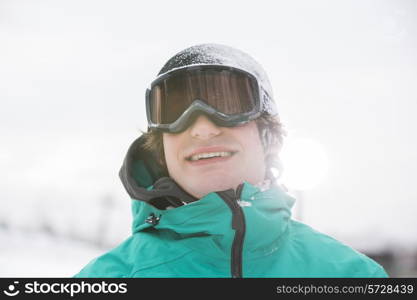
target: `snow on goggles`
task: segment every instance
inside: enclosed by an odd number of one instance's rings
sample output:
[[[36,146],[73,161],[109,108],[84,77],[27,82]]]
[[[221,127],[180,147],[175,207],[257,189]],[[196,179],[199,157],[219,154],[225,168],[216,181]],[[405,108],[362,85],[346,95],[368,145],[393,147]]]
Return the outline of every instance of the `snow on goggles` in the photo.
[[[206,114],[217,126],[231,127],[243,124],[259,117],[261,113],[261,100],[265,93],[255,76],[245,71],[231,67],[215,65],[198,65],[169,71],[153,81],[150,88],[146,92],[146,104],[148,124],[148,130],[157,130],[174,133],[180,132],[186,129],[200,113]]]

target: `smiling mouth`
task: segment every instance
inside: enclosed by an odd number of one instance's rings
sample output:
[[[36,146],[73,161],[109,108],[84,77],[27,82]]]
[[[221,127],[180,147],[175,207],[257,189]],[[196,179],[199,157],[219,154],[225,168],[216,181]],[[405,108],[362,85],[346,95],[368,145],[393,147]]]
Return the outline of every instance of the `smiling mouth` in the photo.
[[[195,154],[185,158],[188,161],[194,161],[209,160],[215,158],[225,158],[233,156],[236,152],[228,151],[223,151],[219,152],[207,152]]]

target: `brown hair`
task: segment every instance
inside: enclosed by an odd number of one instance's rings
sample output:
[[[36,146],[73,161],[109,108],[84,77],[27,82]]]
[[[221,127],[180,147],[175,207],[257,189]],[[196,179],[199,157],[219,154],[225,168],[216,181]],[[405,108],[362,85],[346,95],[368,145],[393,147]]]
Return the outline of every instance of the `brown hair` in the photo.
[[[266,178],[273,179],[279,178],[282,174],[283,168],[279,155],[283,145],[283,137],[287,135],[287,133],[282,124],[278,116],[263,115],[255,120],[258,128],[259,134],[263,147],[265,155],[265,159],[267,170]],[[142,134],[145,136],[144,149],[154,153],[158,159],[157,162],[164,171],[168,174],[164,151],[163,143],[162,132],[158,131],[150,131]],[[272,169],[278,170],[278,174],[273,174]]]

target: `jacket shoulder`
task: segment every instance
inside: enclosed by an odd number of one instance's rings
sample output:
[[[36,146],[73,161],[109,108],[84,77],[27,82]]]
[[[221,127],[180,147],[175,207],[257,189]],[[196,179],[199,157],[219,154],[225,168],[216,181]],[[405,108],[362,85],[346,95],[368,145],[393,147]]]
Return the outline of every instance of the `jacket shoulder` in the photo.
[[[129,254],[135,246],[136,242],[135,236],[131,236],[114,248],[103,254],[97,257],[92,260],[76,274],[72,277],[77,278],[89,278],[87,277],[96,278],[117,278],[126,277],[131,271],[132,266],[131,259]]]
[[[326,234],[322,233],[303,223],[291,219],[290,227],[291,235],[291,243],[297,252],[302,252],[308,263],[317,266],[325,278],[327,273],[330,277],[389,277],[382,266],[370,258],[347,245]]]

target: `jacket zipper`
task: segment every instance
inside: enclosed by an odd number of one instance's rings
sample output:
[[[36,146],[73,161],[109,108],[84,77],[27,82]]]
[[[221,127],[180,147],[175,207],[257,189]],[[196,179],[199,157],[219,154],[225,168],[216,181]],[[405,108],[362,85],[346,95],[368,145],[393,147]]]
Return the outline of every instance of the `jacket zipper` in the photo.
[[[242,261],[243,243],[246,227],[243,210],[242,209],[238,202],[240,198],[243,187],[243,184],[240,184],[234,192],[234,195],[232,196],[227,192],[219,192],[220,197],[223,199],[232,211],[232,227],[235,231],[235,236],[232,244],[231,257],[231,274],[233,278],[242,278]]]

